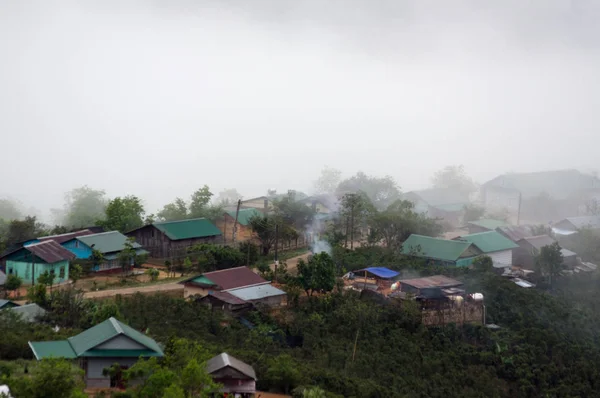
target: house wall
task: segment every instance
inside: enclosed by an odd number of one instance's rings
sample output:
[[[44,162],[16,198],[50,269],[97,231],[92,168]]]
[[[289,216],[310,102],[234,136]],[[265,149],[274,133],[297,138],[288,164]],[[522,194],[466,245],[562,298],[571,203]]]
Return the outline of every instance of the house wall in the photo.
[[[110,376],[105,376],[102,374],[104,369],[109,367],[116,363],[123,367],[131,367],[137,362],[137,358],[130,358],[114,357],[110,358],[87,358],[87,372],[85,376],[86,384],[88,388],[110,388]]]
[[[490,253],[486,253],[485,255],[489,256],[492,260],[494,264],[511,266],[513,262],[513,250],[505,250],[503,251],[494,252]]]
[[[32,266],[34,274],[34,283],[37,283],[39,275],[47,271],[50,272],[54,271],[56,276],[54,282],[56,284],[62,283],[67,281],[69,277],[69,261],[65,260],[52,264],[38,262],[42,260],[36,258],[33,265],[31,262],[7,260],[6,265],[6,275],[14,274],[23,280],[23,284],[32,284]]]
[[[263,211],[269,208],[270,204],[269,200],[265,198],[258,198],[251,200],[243,201],[242,204],[244,208],[255,208]]]
[[[530,245],[527,241],[523,240],[516,242],[519,248],[515,249],[513,256],[513,261],[514,265],[518,265],[522,268],[530,270],[534,270],[535,266],[535,259],[536,251],[534,247]]]
[[[262,305],[270,307],[276,307],[283,306],[287,305],[287,295],[281,295],[277,296],[273,296],[257,300],[252,300],[251,302],[258,305]]]
[[[187,298],[191,296],[197,295],[202,296],[202,297],[207,296],[209,291],[215,289],[202,288],[195,285],[189,284],[184,284],[184,297]]]
[[[477,233],[491,231],[488,229],[480,226],[469,224],[468,225],[468,233],[471,234]]]
[[[223,239],[226,244],[232,242],[232,236],[235,218],[226,213],[223,218],[216,221],[215,224],[223,233]],[[238,223],[237,226],[236,238],[236,242],[242,242],[254,239],[257,237],[249,226],[242,225]]]
[[[70,251],[75,254],[78,259],[89,259],[92,255],[92,249],[82,242],[76,239],[73,239],[63,243],[62,246]]]
[[[222,243],[222,236],[217,236],[202,238],[187,239],[172,241],[164,234],[153,226],[150,225],[128,233],[127,236],[132,236],[145,249],[150,252],[150,257],[157,258],[166,259],[172,256],[182,255],[188,247],[203,243]]]
[[[485,307],[482,301],[467,302],[467,301],[462,303],[462,305],[455,305],[447,308],[424,310],[422,312],[422,323],[427,326],[438,326],[453,323],[460,325],[467,323],[479,324],[483,324],[484,322]]]
[[[119,335],[95,347],[94,349],[104,349],[111,350],[109,349],[132,350],[141,350],[146,349],[146,347],[124,335]]]
[[[500,187],[498,188],[491,186],[482,187],[482,199],[485,208],[489,210],[498,210],[507,209],[511,214],[515,214],[518,212],[519,202],[519,192]]]

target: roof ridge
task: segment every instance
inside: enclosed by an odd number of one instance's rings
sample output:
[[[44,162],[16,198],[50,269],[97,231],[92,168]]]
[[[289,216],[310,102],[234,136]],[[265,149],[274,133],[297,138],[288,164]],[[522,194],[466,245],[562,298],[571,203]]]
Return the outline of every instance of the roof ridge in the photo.
[[[220,270],[211,271],[206,273],[201,274],[200,276],[203,276],[207,274],[213,274],[226,271],[235,270],[233,269],[247,268],[250,270],[251,270],[249,267],[245,266],[237,266],[239,267],[228,268]]]
[[[171,223],[182,222],[192,221],[199,220],[209,220],[205,217],[197,217],[199,218],[185,219],[179,220],[163,221],[155,222],[151,225],[162,225]]]
[[[109,320],[119,335],[120,334],[124,334],[124,332],[119,323],[114,317],[110,317]]]
[[[114,230],[112,231],[108,231],[92,234],[80,236],[76,237],[76,239],[82,238],[93,237],[95,236],[108,234],[115,233],[121,233],[118,231]]]
[[[29,244],[29,245],[23,247],[25,248],[29,247],[34,246],[45,244],[51,244],[51,242],[58,244],[54,241],[52,240],[47,240],[39,242]]]

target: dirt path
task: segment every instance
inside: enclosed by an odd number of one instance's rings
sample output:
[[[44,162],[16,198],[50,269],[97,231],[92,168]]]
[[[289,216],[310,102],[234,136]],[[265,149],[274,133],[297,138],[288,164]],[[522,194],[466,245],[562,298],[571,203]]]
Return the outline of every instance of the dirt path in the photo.
[[[181,296],[183,297],[184,286],[176,282],[171,283],[167,283],[154,285],[125,288],[105,290],[84,293],[84,298],[90,299],[110,297],[118,295],[132,295],[136,293],[148,294],[160,292],[163,293],[168,292],[177,293],[181,290]]]
[[[297,265],[299,260],[302,259],[306,261],[311,254],[312,253],[308,252],[301,255],[294,257],[285,260],[287,267],[288,272],[292,275],[296,275],[297,273]],[[272,264],[270,268],[274,269],[274,264]]]

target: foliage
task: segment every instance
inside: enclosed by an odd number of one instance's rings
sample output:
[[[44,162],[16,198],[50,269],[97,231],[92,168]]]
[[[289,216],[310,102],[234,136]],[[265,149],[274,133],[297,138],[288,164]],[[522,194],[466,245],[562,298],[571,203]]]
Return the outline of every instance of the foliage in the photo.
[[[95,317],[96,307],[94,301],[85,300],[81,290],[70,287],[71,288],[58,289],[51,292],[47,305],[48,313],[45,318],[50,324],[62,327],[82,329],[88,328],[94,324],[92,318],[99,319]]]
[[[158,219],[162,221],[168,221],[183,220],[188,218],[188,210],[186,202],[180,198],[176,198],[173,202],[168,204],[164,206],[162,210],[157,213]]]
[[[552,284],[552,280],[558,276],[564,267],[564,261],[559,244],[556,242],[551,245],[542,247],[538,256],[536,256],[535,263],[537,272],[544,277],[548,278],[550,284]]]
[[[358,192],[356,193],[348,193],[342,196],[339,214],[343,224],[341,227],[344,231],[345,246],[347,246],[348,239],[350,242],[350,248],[354,248],[354,242],[361,236],[360,232],[366,228],[368,220],[377,212],[368,196],[363,192]]]
[[[582,228],[575,234],[569,236],[565,239],[561,239],[561,246],[576,253],[585,261],[591,262],[596,264],[600,263],[600,239],[600,233],[596,230],[588,228]]]
[[[204,217],[209,219],[214,220],[222,215],[222,208],[219,206],[210,206],[210,202],[213,195],[208,186],[204,184],[204,186],[193,193],[191,197],[191,201],[189,207],[189,218],[199,218]]]
[[[70,278],[73,282],[73,284],[76,284],[79,279],[83,276],[83,267],[79,264],[74,263],[76,264],[71,263],[69,269],[69,276]]]
[[[131,271],[133,265],[138,264],[139,260],[137,254],[135,247],[134,249],[135,238],[129,237],[125,243],[124,248],[118,255],[119,262],[121,266],[124,275],[128,275]]]
[[[229,246],[210,244],[198,244],[188,249],[188,253],[190,257],[195,258],[202,272],[213,270],[225,269],[245,265],[246,261],[246,257],[242,251]]]
[[[533,236],[546,235],[553,237],[554,237],[554,233],[551,226],[541,224],[539,225],[535,225],[531,226],[531,232]]]
[[[40,283],[36,283],[28,288],[27,293],[27,297],[30,302],[35,303],[41,306],[45,306],[47,302],[48,297],[47,296],[47,289],[45,284]]]
[[[250,218],[249,223],[252,230],[257,236],[260,241],[263,255],[268,255],[276,240],[276,227],[278,223],[277,217],[267,214],[262,215],[257,215]]]
[[[160,274],[160,272],[155,268],[150,268],[145,271],[145,274],[149,276],[151,281],[157,281]]]
[[[97,324],[102,322],[112,317],[119,319],[122,319],[122,315],[120,312],[118,305],[115,302],[107,301],[101,304],[96,306],[95,312],[93,313],[92,324]]]
[[[472,265],[474,269],[475,270],[481,272],[492,272],[494,268],[493,267],[493,261],[490,256],[484,255],[480,255],[482,256],[478,256],[473,262]]]
[[[42,223],[38,222],[36,216],[28,216],[22,220],[12,220],[8,225],[6,236],[4,240],[8,248],[17,243],[21,242],[41,236],[45,235],[45,227]]]
[[[299,285],[306,291],[308,295],[312,295],[315,291],[320,292],[327,292],[332,290],[335,285],[335,265],[330,255],[324,252],[310,256],[308,263],[300,259],[297,265],[298,279]]]
[[[104,219],[97,221],[97,225],[101,226],[106,230],[116,230],[124,233],[140,227],[144,225],[144,217],[145,211],[141,199],[135,196],[130,195],[123,197],[117,197],[109,201],[106,207]]]
[[[302,375],[291,356],[287,354],[283,354],[269,360],[268,362],[269,366],[266,373],[266,377],[271,385],[281,390],[286,394],[290,392],[293,386],[299,384],[301,381]]]
[[[297,201],[293,193],[273,201],[274,213],[284,225],[290,226],[298,230],[303,229],[311,223],[314,217],[314,210],[310,207],[301,202]]]
[[[9,387],[13,396],[18,397],[43,398],[71,398],[83,396],[83,371],[74,366],[71,362],[63,359],[43,359],[35,367],[31,373],[31,377],[10,377],[5,381]]]
[[[315,193],[320,194],[331,194],[335,192],[341,180],[341,176],[342,174],[340,170],[327,166],[322,169],[320,177],[314,182],[314,187]]]
[[[464,214],[463,219],[464,223],[466,223],[472,221],[476,221],[480,219],[484,216],[485,212],[485,208],[482,207],[475,204],[469,204],[464,206]]]
[[[241,242],[238,246],[239,251],[243,254],[246,259],[246,264],[248,265],[256,263],[259,259],[260,253],[259,247],[255,244],[249,241]]]
[[[236,204],[240,200],[242,199],[242,195],[235,189],[226,189],[218,193],[216,201],[217,204],[221,206],[227,206]]]
[[[448,189],[467,194],[477,191],[477,185],[466,173],[463,165],[451,165],[435,173],[432,179],[432,183],[435,189],[436,188]]]
[[[55,278],[56,280],[56,276],[54,272],[44,271],[44,272],[40,274],[37,278],[37,283],[43,285],[48,286],[52,286],[54,283]]]
[[[19,204],[16,202],[9,199],[3,198],[5,199],[0,199],[0,219],[8,221],[21,219],[22,215]]]
[[[192,268],[193,265],[191,259],[188,257],[186,257],[183,262],[183,273],[186,274],[190,272]]]
[[[11,292],[16,290],[20,288],[21,287],[23,282],[21,278],[16,275],[12,274],[6,275],[6,279],[4,287],[7,291]]]
[[[396,182],[390,175],[382,178],[379,177],[369,176],[362,172],[358,172],[355,176],[342,181],[338,186],[336,192],[339,197],[349,193],[353,193],[364,192],[377,209],[384,209],[400,198],[400,191]]]
[[[104,219],[105,213],[104,213],[107,203],[105,196],[105,191],[92,189],[87,186],[83,186],[72,190],[65,195],[65,200],[64,211],[60,218],[61,223],[72,228],[77,228],[88,227],[95,224],[98,220]]]

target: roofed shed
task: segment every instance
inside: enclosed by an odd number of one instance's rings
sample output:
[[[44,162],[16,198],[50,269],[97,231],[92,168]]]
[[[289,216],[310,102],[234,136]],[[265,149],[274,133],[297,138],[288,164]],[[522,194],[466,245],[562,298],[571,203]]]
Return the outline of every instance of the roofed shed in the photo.
[[[221,291],[257,285],[268,284],[269,282],[264,279],[249,268],[245,266],[237,267],[205,273],[201,275],[190,278],[181,282],[185,287],[185,297],[196,295],[205,296],[211,291]]]
[[[518,245],[496,231],[488,231],[462,236],[454,239],[472,243],[480,249],[483,253],[491,258],[495,268],[505,268],[511,266],[513,261],[513,251],[519,247]]]
[[[440,265],[461,266],[467,266],[471,264],[474,258],[482,253],[476,246],[469,242],[442,239],[413,234],[403,243],[402,250],[402,254],[428,259]]]
[[[223,353],[214,357],[207,361],[206,370],[208,374],[212,377],[214,381],[222,385],[221,392],[235,395],[239,394],[243,398],[249,398],[255,395],[257,377],[253,367],[226,353]]]

